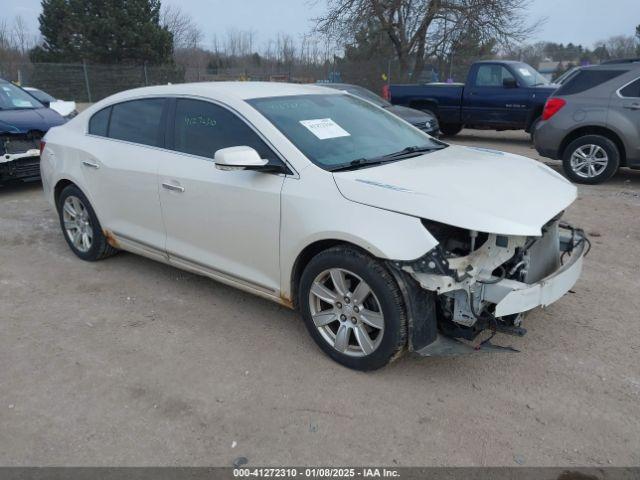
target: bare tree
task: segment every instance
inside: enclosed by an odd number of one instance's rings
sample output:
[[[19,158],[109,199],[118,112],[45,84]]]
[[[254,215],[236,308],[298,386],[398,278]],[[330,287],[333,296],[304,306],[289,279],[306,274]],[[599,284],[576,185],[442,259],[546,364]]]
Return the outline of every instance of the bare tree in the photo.
[[[362,26],[374,19],[380,30],[387,35],[393,46],[402,74],[406,75],[411,71],[416,78],[423,70],[427,58],[451,49],[461,42],[466,31],[473,31],[478,41],[485,42],[492,40],[498,43],[504,43],[523,40],[537,27],[537,23],[531,25],[526,22],[524,14],[531,0],[328,0],[328,12],[316,20],[316,29],[324,34],[348,39]]]
[[[613,36],[605,40],[600,41],[596,43],[595,47],[604,47],[610,58],[614,59],[635,57],[637,53],[637,44],[636,40],[633,36],[621,35]]]
[[[173,36],[173,42],[174,50],[187,49],[194,49],[198,48],[204,36],[197,24],[193,20],[191,16],[184,12],[179,7],[169,4],[164,4],[161,13],[161,18],[160,22],[162,26],[166,27]]]
[[[28,51],[34,45],[34,39],[29,30],[24,20],[21,16],[17,16],[15,19],[12,31],[15,44],[15,47],[19,50],[22,55],[26,55]]]

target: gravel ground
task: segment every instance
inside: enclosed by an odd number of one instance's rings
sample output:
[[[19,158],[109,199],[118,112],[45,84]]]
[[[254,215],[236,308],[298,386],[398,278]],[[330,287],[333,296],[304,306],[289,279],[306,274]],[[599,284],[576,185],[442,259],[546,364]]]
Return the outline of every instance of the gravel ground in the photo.
[[[606,185],[580,188],[580,197],[567,212],[567,219],[590,233],[594,246],[575,291],[547,309],[533,312],[524,324],[530,330],[525,338],[499,337],[497,343],[516,346],[522,353],[480,354],[455,358],[420,358],[410,355],[380,371],[364,374],[344,369],[326,358],[312,342],[295,312],[201,277],[127,253],[99,263],[84,263],[71,254],[59,230],[56,215],[43,199],[39,184],[0,188],[0,465],[230,465],[236,457],[247,457],[250,465],[397,465],[401,466],[640,465],[640,256],[635,249],[640,243],[640,173],[624,170]],[[457,143],[495,148],[535,157],[524,133],[464,132],[454,139]]]

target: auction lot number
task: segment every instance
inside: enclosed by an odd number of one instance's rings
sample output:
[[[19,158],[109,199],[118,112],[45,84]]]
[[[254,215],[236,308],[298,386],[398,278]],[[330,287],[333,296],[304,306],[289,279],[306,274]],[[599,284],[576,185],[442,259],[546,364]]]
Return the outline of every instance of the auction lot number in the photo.
[[[282,478],[293,478],[297,477],[304,478],[374,478],[395,478],[399,477],[399,472],[393,469],[379,468],[276,468],[237,468],[233,470],[233,476],[237,478],[247,477]]]

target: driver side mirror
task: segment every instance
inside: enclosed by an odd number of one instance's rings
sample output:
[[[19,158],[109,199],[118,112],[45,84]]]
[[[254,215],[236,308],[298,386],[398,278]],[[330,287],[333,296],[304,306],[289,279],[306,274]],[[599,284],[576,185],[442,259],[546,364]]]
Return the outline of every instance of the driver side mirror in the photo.
[[[214,157],[214,161],[216,168],[227,171],[236,170],[259,170],[268,165],[268,160],[262,159],[255,149],[247,146],[236,146],[221,149],[216,151]]]
[[[518,86],[517,81],[513,78],[503,78],[503,87],[506,88],[517,88]]]

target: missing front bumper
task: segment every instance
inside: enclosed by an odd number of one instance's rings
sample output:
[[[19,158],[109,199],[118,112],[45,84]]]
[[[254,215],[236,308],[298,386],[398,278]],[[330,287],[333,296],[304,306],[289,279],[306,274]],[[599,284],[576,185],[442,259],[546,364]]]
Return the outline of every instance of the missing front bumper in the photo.
[[[587,252],[588,241],[583,231],[572,228],[570,237],[561,238],[560,247],[563,254],[570,254],[568,260],[554,272],[537,282],[531,284],[505,279],[497,283],[483,285],[481,297],[484,301],[495,304],[495,317],[502,317],[527,311],[540,306],[545,307],[556,301],[566,294],[575,284],[580,276],[582,270],[583,260]]]
[[[456,271],[444,259],[441,265],[433,255],[418,265],[424,264],[423,270],[431,269],[430,273],[404,269],[414,280],[420,290],[429,292],[438,298],[449,297],[455,300],[455,306],[467,306],[468,322],[463,321],[455,308],[450,311],[450,316],[439,314],[438,319],[438,329],[428,342],[410,345],[410,349],[422,356],[449,356],[480,352],[515,352],[513,348],[494,345],[488,342],[496,331],[521,337],[527,331],[519,326],[525,312],[540,306],[545,307],[558,300],[574,286],[581,274],[583,260],[588,252],[590,244],[584,232],[557,221],[541,241],[533,248],[529,247],[535,267],[522,274],[523,281],[492,276],[484,270],[475,275],[461,278],[460,269]],[[511,239],[505,247],[505,255],[494,252],[491,269],[506,256],[510,249]],[[477,336],[487,329],[493,332],[487,340],[473,344]],[[421,324],[418,316],[413,319],[413,324]],[[451,287],[450,291],[443,292],[440,287]]]

